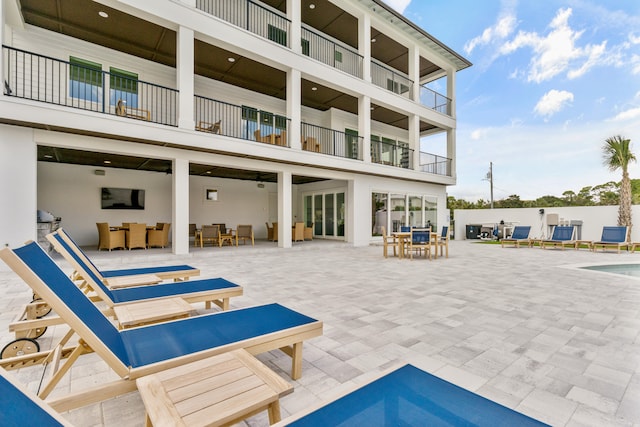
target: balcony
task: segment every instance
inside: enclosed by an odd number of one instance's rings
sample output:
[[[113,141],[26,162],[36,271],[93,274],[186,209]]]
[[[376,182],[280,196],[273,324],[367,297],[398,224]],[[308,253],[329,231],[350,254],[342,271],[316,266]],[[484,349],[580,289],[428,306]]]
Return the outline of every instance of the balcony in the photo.
[[[287,18],[261,4],[248,0],[196,0],[196,8],[252,33],[287,47],[291,47],[287,36],[290,32],[291,23]]]
[[[358,78],[362,78],[362,71],[363,57],[354,49],[344,44],[332,40],[322,34],[305,27],[301,29],[302,35],[302,53],[307,56],[345,72]]]
[[[414,150],[409,148],[407,143],[386,139],[384,137],[382,141],[373,139],[371,141],[371,159],[372,163],[388,165],[408,169],[413,169],[413,154]]]
[[[447,176],[451,176],[451,165],[452,159],[424,152],[420,152],[420,170],[423,172],[440,175]]]
[[[286,147],[290,146],[287,134],[290,126],[290,119],[270,112],[259,110],[253,107],[236,105],[196,95],[195,100],[195,108],[196,130],[236,138]]]
[[[404,96],[410,99],[413,88],[413,81],[400,73],[382,64],[375,60],[371,60],[371,71],[372,83],[378,86],[400,95]]]
[[[4,64],[3,76],[5,81],[4,94],[15,97],[85,110],[137,119],[170,126],[177,126],[177,90],[128,77],[126,72],[105,72],[97,67],[77,62],[64,61],[14,48],[3,46]]]
[[[363,138],[354,133],[346,133],[306,123],[301,123],[301,141],[303,150],[315,152],[329,155],[357,160],[362,160],[362,150]]]
[[[421,84],[420,89],[420,103],[425,106],[446,115],[451,115],[451,99],[434,91],[431,89]]]

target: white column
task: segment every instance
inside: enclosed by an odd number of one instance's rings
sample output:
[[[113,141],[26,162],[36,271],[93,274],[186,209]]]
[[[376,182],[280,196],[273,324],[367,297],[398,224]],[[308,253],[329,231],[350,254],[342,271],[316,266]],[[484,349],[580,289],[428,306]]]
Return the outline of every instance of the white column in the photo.
[[[290,49],[294,52],[301,53],[301,10],[301,1],[297,0],[287,0],[286,4],[287,16],[291,22],[290,35]]]
[[[409,48],[408,57],[409,55],[409,65],[408,63],[409,78],[414,82],[410,97],[412,100],[417,101],[419,100],[420,92],[420,56],[419,51],[416,45],[412,44]]]
[[[292,69],[287,72],[286,86],[286,96],[287,116],[290,120],[288,131],[288,137],[291,148],[299,150],[301,149],[301,74],[299,70]]]
[[[278,246],[281,248],[290,248],[292,245],[292,220],[291,216],[292,208],[292,174],[289,172],[278,172],[278,181],[277,185],[278,193]]]
[[[194,33],[192,29],[180,26],[177,33],[177,54],[176,52],[177,87],[179,91],[178,112],[178,127],[193,130],[195,127],[194,114]]]
[[[173,253],[178,254],[189,254],[189,237],[188,233],[189,213],[189,161],[185,159],[174,159],[172,167],[173,200],[172,207],[172,230]]]
[[[455,178],[457,176],[456,167],[456,133],[455,129],[451,129],[447,131],[447,158],[451,159],[450,172],[451,176]]]
[[[362,151],[363,149],[362,158],[365,163],[371,163],[371,101],[370,97],[366,95],[359,96],[358,105],[358,130],[359,136],[363,137]]]
[[[420,125],[420,119],[418,115],[409,115],[408,125],[409,139],[409,147],[414,150],[413,157],[413,170],[419,170],[420,166]]]
[[[0,210],[0,247],[16,247],[21,246],[28,240],[37,240],[37,234],[37,156],[37,145],[34,141],[33,130],[29,128],[4,125],[0,125],[0,191],[3,201],[3,206]],[[43,209],[52,209],[47,206],[39,206]],[[60,212],[51,212],[55,215],[60,215]],[[63,221],[62,226],[66,226]]]
[[[358,18],[358,42],[359,52],[363,57],[363,80],[371,83],[371,20],[369,14],[365,14]]]
[[[368,246],[371,240],[372,221],[370,209],[371,209],[371,189],[365,184],[363,179],[348,180],[346,200],[347,215],[346,216],[347,240],[357,247]]]
[[[447,92],[446,96],[451,100],[450,110],[446,113],[452,116],[450,117],[456,118],[456,103],[455,99],[456,99],[455,95],[456,83],[456,74],[454,70],[447,70]]]

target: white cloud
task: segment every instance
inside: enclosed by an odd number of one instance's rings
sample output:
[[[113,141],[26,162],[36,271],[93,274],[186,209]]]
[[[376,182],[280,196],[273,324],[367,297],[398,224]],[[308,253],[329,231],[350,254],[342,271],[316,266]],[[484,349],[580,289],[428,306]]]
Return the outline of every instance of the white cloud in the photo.
[[[621,112],[619,113],[614,117],[609,120],[613,121],[625,121],[635,119],[640,119],[640,107],[635,107],[637,108],[632,108]]]
[[[554,89],[548,92],[539,100],[534,109],[536,113],[547,118],[563,109],[567,105],[573,101],[574,96],[571,92],[565,91],[559,91]]]
[[[408,6],[410,4],[411,0],[385,0],[385,3],[392,8],[397,11],[401,14],[405,12],[404,11]]]
[[[464,50],[469,55],[477,46],[488,45],[496,41],[500,41],[505,39],[514,31],[516,24],[516,19],[514,15],[509,12],[504,12],[498,19],[495,25],[492,26],[485,29],[481,35],[474,38],[465,43]]]
[[[474,141],[485,139],[487,136],[490,130],[490,128],[480,128],[472,130],[470,134],[471,140],[476,140]]]

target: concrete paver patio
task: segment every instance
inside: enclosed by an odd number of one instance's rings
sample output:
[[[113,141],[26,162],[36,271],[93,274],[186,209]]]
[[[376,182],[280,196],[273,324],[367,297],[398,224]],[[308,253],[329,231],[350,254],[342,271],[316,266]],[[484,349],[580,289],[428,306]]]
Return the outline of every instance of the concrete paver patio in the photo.
[[[188,256],[175,256],[163,250],[88,252],[100,268],[122,268],[127,265],[147,265],[188,263],[201,269],[201,277],[223,277],[244,287],[244,296],[231,300],[232,308],[277,302],[323,321],[325,335],[305,342],[302,379],[292,382],[296,391],[281,401],[282,416],[294,413],[368,379],[386,368],[407,362],[469,390],[555,426],[640,425],[640,279],[576,269],[578,265],[640,262],[640,255],[531,248],[505,248],[468,241],[450,241],[450,257],[435,260],[383,258],[381,246],[353,248],[345,244],[317,240],[295,244],[291,249],[276,249],[273,243],[261,242],[255,247],[194,249]],[[137,393],[133,393],[63,414],[77,426],[143,426],[145,410]],[[26,285],[3,265],[0,269],[0,345],[14,339],[6,327],[32,294]],[[118,377],[94,354],[82,356],[53,394],[58,396]],[[258,358],[289,381],[290,358],[277,351],[261,354]],[[42,372],[41,366],[12,371],[14,377],[36,391]],[[65,333],[65,327],[57,325],[38,340],[44,350]],[[246,422],[251,426],[268,426],[266,414],[259,414]],[[66,271],[70,271],[68,263],[54,255]]]

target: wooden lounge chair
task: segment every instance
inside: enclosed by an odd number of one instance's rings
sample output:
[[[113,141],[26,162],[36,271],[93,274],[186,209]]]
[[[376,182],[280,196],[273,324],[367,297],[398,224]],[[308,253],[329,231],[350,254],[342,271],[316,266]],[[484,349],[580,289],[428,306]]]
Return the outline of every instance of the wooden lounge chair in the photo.
[[[2,397],[0,400],[0,424],[4,426],[24,426],[28,425],[39,426],[71,426],[71,424],[55,411],[46,403],[10,377],[5,370],[0,368],[0,394]]]
[[[575,241],[573,237],[574,233],[574,226],[555,226],[551,239],[542,240],[540,243],[540,247],[544,249],[548,246],[555,247],[559,247],[563,250],[566,246],[575,247]]]
[[[519,248],[521,243],[526,243],[529,247],[531,244],[529,237],[531,226],[515,226],[510,238],[504,238],[500,240],[502,248],[506,244],[513,244],[515,248]]]
[[[42,249],[33,241],[17,249],[3,248],[0,252],[0,258],[50,304],[80,338],[78,345],[69,353],[58,347],[47,354],[56,370],[38,395],[45,399],[81,354],[94,351],[122,379],[58,399],[54,408],[58,410],[67,410],[103,400],[135,390],[135,379],[218,354],[241,348],[253,354],[280,349],[293,358],[291,376],[294,380],[301,376],[302,364],[302,344],[304,340],[322,335],[322,322],[277,304],[271,304],[221,312],[123,330],[118,330]],[[17,360],[3,361],[0,366],[16,367]],[[68,359],[64,364],[60,364],[60,358],[66,355]]]
[[[608,248],[615,249],[620,253],[620,249],[625,248],[629,250],[632,245],[631,243],[627,241],[627,226],[604,226],[603,229],[601,239],[595,242],[591,242],[590,248],[595,252],[599,246],[603,251]]]
[[[72,251],[67,242],[60,234],[51,233],[47,237],[54,247],[74,268],[84,280],[83,284],[95,293],[97,298],[103,301],[110,307],[118,303],[133,302],[152,299],[172,298],[178,296],[190,303],[205,302],[207,309],[212,302],[225,310],[229,308],[229,297],[242,296],[242,287],[224,279],[218,278],[191,280],[184,282],[156,283],[143,286],[125,286],[113,288],[108,286]]]
[[[406,365],[391,369],[377,378],[340,395],[329,401],[293,415],[273,425],[279,427],[291,425],[300,426],[420,426],[436,425],[501,426],[538,427],[547,425],[541,422],[430,374],[411,365]]]
[[[89,258],[86,254],[64,229],[60,228],[47,237],[57,250],[55,239],[63,240],[66,244],[66,250],[60,253],[69,261],[74,258],[83,265],[84,269],[91,270],[103,282],[110,285],[109,282],[126,281],[132,284],[149,284],[149,276],[152,275],[162,280],[166,280],[183,281],[200,274],[200,270],[188,265],[177,265],[121,269],[115,270],[100,270]],[[73,276],[77,276],[80,274],[76,271]],[[75,279],[80,277],[72,277]]]

